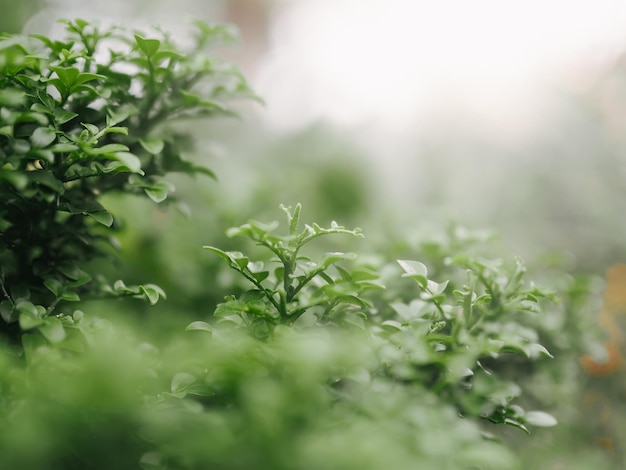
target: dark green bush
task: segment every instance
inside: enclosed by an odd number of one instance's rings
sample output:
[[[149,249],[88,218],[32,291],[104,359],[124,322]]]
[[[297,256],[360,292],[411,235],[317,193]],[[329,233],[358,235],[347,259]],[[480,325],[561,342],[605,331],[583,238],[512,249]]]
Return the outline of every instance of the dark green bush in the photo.
[[[171,125],[173,121],[230,114],[223,102],[234,97],[251,96],[244,79],[234,67],[219,62],[205,52],[208,47],[225,39],[231,34],[229,28],[196,23],[195,46],[189,51],[180,50],[165,33],[156,31],[151,38],[116,28],[104,31],[82,20],[66,23],[67,36],[60,41],[41,36],[5,35],[0,41],[0,241],[1,331],[14,339],[22,331],[37,329],[49,341],[62,341],[65,336],[63,326],[73,326],[75,318],[59,315],[67,302],[77,301],[83,296],[138,296],[155,303],[164,292],[155,285],[126,286],[120,280],[114,283],[89,273],[88,264],[97,257],[112,254],[115,243],[110,228],[115,228],[115,219],[99,201],[105,194],[117,192],[147,196],[157,203],[162,203],[175,188],[161,177],[172,172],[213,175],[212,171],[184,159],[192,144],[184,127]]]

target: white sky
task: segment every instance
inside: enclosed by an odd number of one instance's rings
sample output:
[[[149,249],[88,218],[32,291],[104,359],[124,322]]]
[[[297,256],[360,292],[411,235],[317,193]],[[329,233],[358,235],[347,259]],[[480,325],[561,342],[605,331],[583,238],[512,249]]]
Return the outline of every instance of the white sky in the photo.
[[[283,2],[274,23],[271,49],[253,85],[269,104],[263,115],[279,129],[292,129],[320,118],[345,126],[376,122],[387,130],[396,131],[427,116],[441,112],[460,112],[485,123],[513,127],[520,126],[541,111],[541,91],[549,85],[579,76],[581,71],[611,61],[626,45],[626,0],[294,0]]]

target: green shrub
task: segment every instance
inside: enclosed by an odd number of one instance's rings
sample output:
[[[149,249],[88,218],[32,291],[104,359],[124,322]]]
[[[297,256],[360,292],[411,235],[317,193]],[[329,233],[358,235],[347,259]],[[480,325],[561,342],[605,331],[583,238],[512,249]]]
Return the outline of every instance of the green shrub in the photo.
[[[212,171],[186,160],[184,154],[192,144],[184,127],[171,125],[188,119],[232,114],[223,103],[233,97],[252,96],[243,78],[234,67],[220,63],[204,51],[230,35],[229,28],[196,23],[195,45],[188,51],[180,50],[165,33],[155,31],[153,38],[115,28],[103,31],[82,20],[66,23],[66,37],[58,41],[41,36],[6,35],[0,39],[0,245],[1,331],[12,338],[19,337],[21,331],[38,330],[48,341],[61,342],[65,336],[63,326],[72,326],[77,319],[61,314],[65,304],[87,296],[123,296],[144,297],[152,304],[165,293],[155,285],[126,286],[121,280],[114,283],[88,273],[88,263],[100,256],[111,254],[115,245],[110,228],[115,228],[115,219],[99,201],[105,194],[117,192],[147,196],[157,203],[162,203],[175,188],[161,177],[172,172],[213,175]]]

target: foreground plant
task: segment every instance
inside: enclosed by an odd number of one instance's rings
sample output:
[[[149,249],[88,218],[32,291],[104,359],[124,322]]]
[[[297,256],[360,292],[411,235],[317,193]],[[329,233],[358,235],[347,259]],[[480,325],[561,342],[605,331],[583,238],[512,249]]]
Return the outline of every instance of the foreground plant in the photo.
[[[115,227],[114,217],[100,202],[105,194],[115,192],[146,196],[158,203],[163,202],[175,188],[161,177],[171,172],[214,174],[182,157],[189,148],[189,136],[169,124],[185,118],[209,117],[230,114],[223,101],[235,97],[252,96],[245,81],[234,67],[221,64],[205,52],[208,47],[221,41],[230,34],[229,28],[196,23],[196,44],[189,51],[178,48],[164,32],[153,32],[150,36],[117,28],[102,30],[92,23],[66,20],[66,37],[58,40],[39,35],[5,35],[0,37],[0,225],[0,332],[15,339],[24,331],[39,331],[48,341],[59,342],[65,338],[65,330],[76,323],[76,317],[59,315],[67,302],[77,301],[83,296],[125,296],[142,297],[153,303],[165,293],[155,285],[127,286],[121,281],[113,283],[89,274],[87,264],[100,256],[110,254],[116,246],[109,229]]]
[[[318,237],[333,234],[362,236],[359,230],[348,230],[334,223],[328,230],[314,224],[299,228],[301,206],[297,205],[294,212],[284,206],[289,232],[282,236],[272,234],[278,225],[253,222],[228,230],[229,236],[244,235],[273,254],[274,269],[266,269],[264,263],[254,261],[240,252],[226,252],[211,246],[204,247],[221,257],[254,287],[238,297],[231,296],[215,310],[214,316],[221,322],[227,321],[249,328],[259,337],[271,335],[276,325],[312,326],[358,324],[377,346],[380,363],[370,374],[384,375],[406,386],[426,386],[465,416],[513,426],[528,432],[527,425],[552,426],[557,422],[551,415],[538,411],[525,411],[516,401],[523,392],[512,373],[507,375],[506,368],[524,362],[553,357],[539,342],[539,333],[531,327],[528,316],[541,315],[544,299],[550,303],[556,300],[554,293],[526,282],[524,276],[526,269],[519,259],[510,270],[501,261],[473,257],[459,248],[456,253],[450,253],[447,247],[436,247],[439,254],[445,253],[445,259],[438,258],[436,263],[450,278],[437,283],[429,277],[427,265],[415,260],[398,260],[404,277],[415,280],[417,289],[407,289],[404,294],[392,286],[390,294],[381,294],[376,270],[359,268],[350,270],[335,264],[356,258],[355,254],[327,253],[316,263],[300,254],[301,248]],[[188,329],[210,331],[212,327],[202,322],[194,322]],[[404,296],[411,298],[407,303],[399,300]],[[310,320],[298,322],[306,315]]]

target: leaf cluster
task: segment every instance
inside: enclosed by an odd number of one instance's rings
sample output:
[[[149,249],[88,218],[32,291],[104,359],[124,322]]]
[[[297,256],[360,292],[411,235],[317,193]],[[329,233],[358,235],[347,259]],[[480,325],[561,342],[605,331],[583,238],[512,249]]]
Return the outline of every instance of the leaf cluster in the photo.
[[[0,40],[0,228],[0,331],[13,338],[19,337],[21,330],[37,330],[46,325],[56,325],[59,320],[48,318],[59,313],[60,306],[87,296],[139,296],[153,302],[163,293],[153,286],[124,287],[88,274],[87,264],[97,257],[113,254],[116,244],[109,229],[116,227],[114,217],[102,204],[102,197],[111,192],[146,196],[158,203],[163,202],[175,189],[161,177],[173,172],[214,176],[212,171],[184,158],[184,152],[189,150],[189,134],[170,125],[183,119],[232,115],[225,102],[234,98],[252,96],[244,79],[235,68],[212,57],[207,48],[223,40],[227,28],[196,23],[196,46],[187,51],[178,47],[166,33],[155,31],[149,35],[120,28],[102,29],[95,22],[65,21],[65,38],[55,39],[40,35],[1,35]],[[43,334],[49,338],[61,336]]]
[[[247,237],[272,255],[267,264],[262,261],[253,261],[241,252],[227,252],[212,246],[203,247],[224,259],[232,269],[248,280],[252,287],[237,298],[231,296],[216,308],[215,316],[221,320],[244,324],[254,328],[261,335],[271,334],[273,327],[280,324],[321,325],[332,323],[340,324],[346,322],[363,325],[364,313],[371,305],[362,295],[366,290],[383,288],[376,282],[377,274],[363,268],[350,270],[338,264],[356,259],[355,253],[329,252],[324,254],[318,262],[300,253],[304,247],[317,238],[330,235],[347,235],[358,238],[363,237],[359,229],[349,230],[333,221],[329,228],[324,228],[315,223],[300,228],[301,205],[297,204],[293,210],[282,205],[289,231],[284,235],[273,234],[279,223],[264,224],[254,221],[229,230],[226,235]]]

